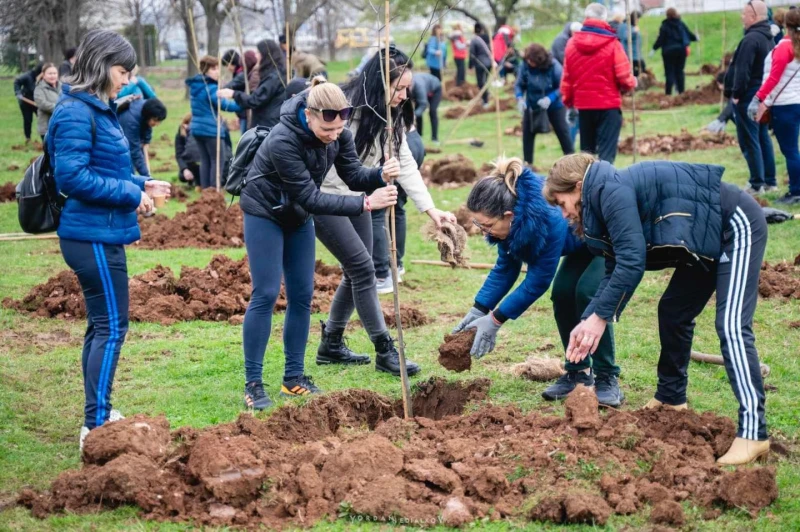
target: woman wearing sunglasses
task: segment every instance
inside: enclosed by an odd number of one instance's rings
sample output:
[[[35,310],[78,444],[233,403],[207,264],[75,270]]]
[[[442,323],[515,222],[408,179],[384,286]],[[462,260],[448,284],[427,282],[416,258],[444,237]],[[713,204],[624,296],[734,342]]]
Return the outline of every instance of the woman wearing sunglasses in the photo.
[[[322,324],[322,339],[316,360],[318,364],[369,364],[370,356],[353,353],[345,344],[342,335],[355,309],[375,348],[376,354],[376,370],[400,376],[399,356],[385,323],[376,288],[375,268],[372,257],[373,249],[373,222],[371,213],[363,212],[347,216],[325,214],[315,215],[317,237],[342,265],[344,276],[334,298],[327,323]],[[411,65],[407,55],[390,46],[389,76],[392,93],[390,102],[393,122],[391,141],[399,159],[399,173],[396,179],[419,210],[429,216],[438,227],[443,220],[457,221],[453,215],[437,209],[423,181],[406,139],[405,130],[413,124],[414,114],[411,105],[406,103],[412,79]],[[382,73],[385,66],[385,52],[379,52],[368,62],[360,75],[344,85],[343,90],[357,110],[348,127],[355,139],[355,149],[363,164],[368,167],[377,167],[386,156],[385,148],[388,141],[386,129],[386,97]],[[322,191],[348,198],[356,194],[343,178],[340,169],[330,170],[322,186]],[[415,375],[420,369],[417,364],[407,361],[408,375]],[[383,221],[383,213],[379,213],[378,221]]]
[[[283,277],[288,302],[283,332],[285,365],[280,395],[295,396],[321,392],[304,372],[304,358],[309,329],[314,282],[315,250],[315,230],[311,215],[324,214],[355,216],[396,204],[397,188],[385,184],[398,175],[399,165],[395,159],[388,160],[382,167],[369,168],[362,165],[355,152],[352,134],[344,128],[352,109],[340,88],[318,76],[312,82],[312,88],[283,103],[280,121],[259,147],[241,193],[240,205],[244,213],[244,234],[253,285],[252,296],[244,319],[243,334],[246,380],[244,405],[259,410],[267,408],[272,404],[265,392],[262,381],[263,360],[270,335],[273,308],[279,294]],[[319,187],[332,165],[352,190],[375,191],[370,195],[341,196],[320,192]]]
[[[477,329],[471,354],[478,358],[493,350],[497,333],[505,321],[517,318],[542,296],[553,282],[552,296],[554,315],[564,349],[568,347],[571,330],[580,322],[581,315],[595,293],[605,272],[603,257],[595,258],[571,231],[558,209],[548,205],[542,194],[543,179],[524,166],[519,158],[498,160],[492,173],[476,183],[467,200],[467,208],[474,214],[473,222],[482,232],[489,243],[498,246],[498,260],[475,298],[474,305],[454,330]],[[602,337],[594,354],[578,363],[565,362],[566,374],[542,393],[546,400],[562,399],[579,384],[594,386],[600,404],[617,407],[625,398],[617,382],[620,368],[616,365],[613,333],[609,327]],[[518,278],[523,263],[527,264],[527,272],[519,287],[511,291]]]

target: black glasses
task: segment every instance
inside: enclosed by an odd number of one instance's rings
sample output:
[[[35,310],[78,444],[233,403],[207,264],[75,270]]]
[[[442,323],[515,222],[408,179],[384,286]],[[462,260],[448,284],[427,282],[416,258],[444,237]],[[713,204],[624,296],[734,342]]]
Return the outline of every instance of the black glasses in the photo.
[[[494,228],[503,218],[499,218],[492,223],[488,228],[482,224],[476,219],[472,219],[473,225],[477,227],[482,233],[486,234],[490,233]]]
[[[322,117],[325,122],[333,122],[337,117],[341,117],[341,119],[347,121],[351,115],[353,111],[354,107],[349,107],[339,110],[325,109],[321,109],[309,107],[309,109],[316,112],[321,113]]]

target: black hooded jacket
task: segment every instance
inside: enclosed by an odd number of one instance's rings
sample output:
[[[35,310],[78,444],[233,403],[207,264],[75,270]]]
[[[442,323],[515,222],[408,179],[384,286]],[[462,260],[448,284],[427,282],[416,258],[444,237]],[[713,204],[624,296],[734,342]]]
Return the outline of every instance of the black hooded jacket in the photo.
[[[309,130],[304,118],[308,90],[283,103],[281,110],[280,122],[274,127],[258,149],[241,193],[240,206],[245,213],[281,223],[273,209],[293,202],[310,214],[323,214],[345,216],[356,216],[362,213],[364,200],[362,196],[351,196],[320,193],[320,186],[331,167],[335,166],[337,173],[351,190],[368,192],[384,186],[381,168],[368,168],[363,166],[355,151],[352,133],[345,128],[337,141],[325,145]]]
[[[757,91],[762,82],[764,63],[767,56],[774,47],[774,42],[768,21],[762,21],[753,25],[745,31],[745,35],[738,45],[726,74],[724,85],[724,96],[736,99],[743,99],[750,93]]]
[[[663,53],[667,54],[673,52],[681,51],[685,52],[686,47],[689,46],[690,42],[697,41],[697,37],[680,18],[666,18],[662,23],[659,30],[659,34],[653,46],[653,50],[657,50],[661,48]]]
[[[260,79],[258,87],[249,95],[242,90],[237,90],[234,94],[235,101],[243,108],[252,109],[252,123],[248,124],[248,127],[262,126],[267,127],[274,127],[279,121],[286,87],[285,74],[285,63],[279,45],[273,41],[262,41],[257,45],[262,57],[261,64],[259,68]]]

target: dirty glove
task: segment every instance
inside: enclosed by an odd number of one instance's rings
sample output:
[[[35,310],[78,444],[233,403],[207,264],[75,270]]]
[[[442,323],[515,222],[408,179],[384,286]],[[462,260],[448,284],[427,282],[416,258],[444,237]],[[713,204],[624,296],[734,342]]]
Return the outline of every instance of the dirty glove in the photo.
[[[466,329],[476,329],[476,336],[470,354],[475,358],[479,359],[494,349],[497,334],[503,323],[497,322],[491,311],[489,314],[472,322]]]
[[[720,134],[724,132],[726,127],[726,123],[718,119],[716,119],[707,125],[705,129],[710,132],[714,134]]]
[[[547,110],[551,104],[551,101],[549,97],[543,97],[537,101],[537,105],[543,110]]]
[[[755,121],[758,111],[759,106],[761,102],[756,96],[751,101],[747,108],[747,115],[751,120]]]
[[[474,307],[469,310],[469,311],[459,324],[452,330],[452,334],[464,331],[463,330],[470,324],[476,320],[487,315],[483,312]]]
[[[524,113],[527,108],[527,106],[525,100],[521,98],[517,98],[517,107],[520,114],[524,114]]]

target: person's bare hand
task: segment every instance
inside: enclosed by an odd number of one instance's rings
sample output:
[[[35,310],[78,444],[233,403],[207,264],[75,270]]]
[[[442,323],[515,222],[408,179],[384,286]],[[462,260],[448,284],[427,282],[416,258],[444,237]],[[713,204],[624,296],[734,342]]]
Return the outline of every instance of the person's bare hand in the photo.
[[[152,200],[148,194],[142,191],[140,199],[140,203],[136,210],[138,214],[148,215],[149,213],[153,212],[154,206]]]
[[[441,228],[443,222],[446,221],[456,224],[457,220],[454,214],[434,208],[427,210],[426,213],[431,219],[434,223],[437,229]]]
[[[192,172],[188,169],[184,169],[183,172],[183,176],[186,181],[192,181],[194,180],[194,176]]]
[[[389,184],[388,186],[377,189],[369,196],[370,206],[371,210],[380,210],[391,206],[397,204],[397,187]]]
[[[392,180],[398,177],[400,172],[400,167],[399,162],[394,156],[385,162],[383,166],[383,172],[382,176],[384,181],[388,183]]]
[[[218,97],[220,97],[224,99],[230,99],[234,97],[234,90],[226,88],[222,88],[224,89],[219,89],[217,92]]]
[[[147,194],[151,197],[156,196],[164,196],[167,198],[169,198],[171,194],[171,190],[172,186],[170,182],[164,181],[151,179],[145,182],[145,190]]]

